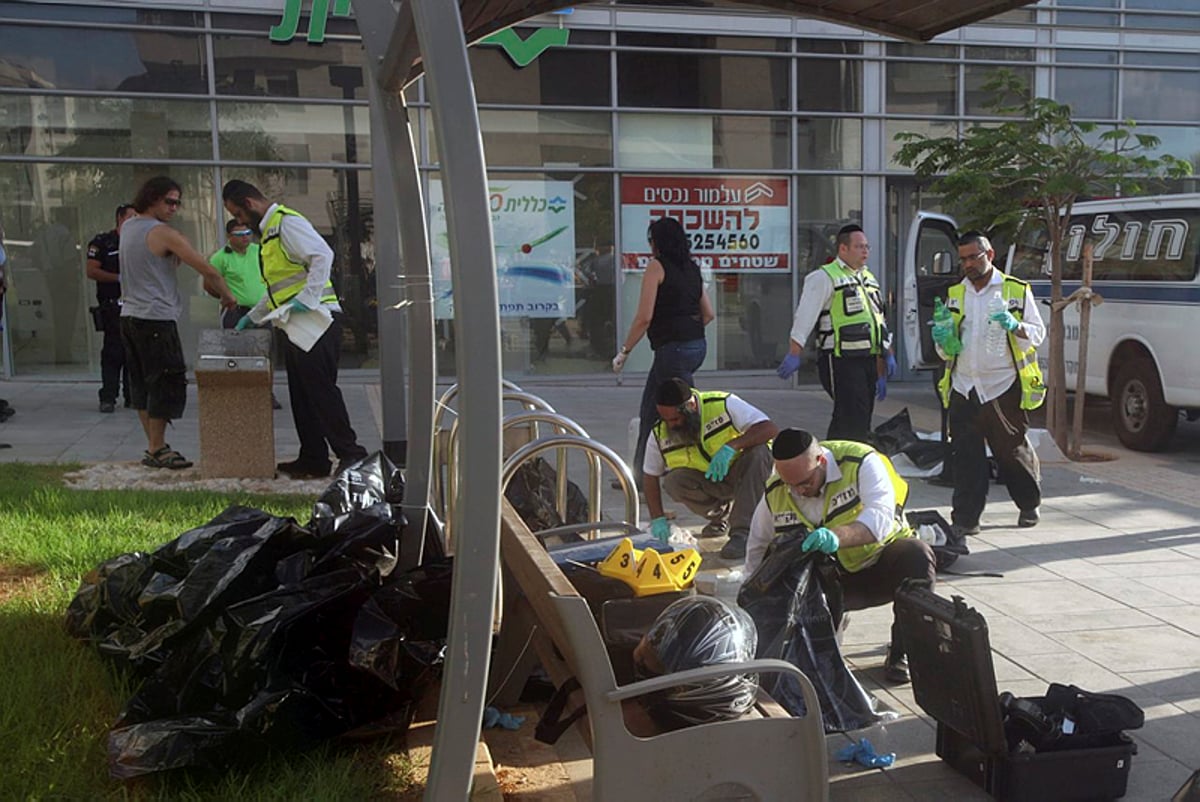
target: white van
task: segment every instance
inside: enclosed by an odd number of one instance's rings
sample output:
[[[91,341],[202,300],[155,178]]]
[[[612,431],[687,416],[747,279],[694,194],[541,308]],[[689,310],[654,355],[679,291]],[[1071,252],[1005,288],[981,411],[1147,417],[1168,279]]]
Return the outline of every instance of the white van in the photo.
[[[1074,206],[1064,245],[1063,295],[1068,296],[1080,286],[1084,241],[1093,242],[1093,288],[1105,301],[1091,312],[1088,339],[1086,393],[1111,399],[1113,428],[1123,444],[1134,450],[1157,451],[1165,447],[1174,433],[1181,410],[1191,421],[1200,416],[1200,349],[1188,344],[1200,331],[1200,193],[1082,202]],[[957,269],[957,230],[953,218],[921,211],[910,229],[902,294],[905,333],[910,367],[915,369],[940,367],[927,322],[932,318],[933,300],[961,278]],[[1008,251],[1007,272],[1030,282],[1036,298],[1047,303],[1050,293],[1050,263],[1044,231],[1033,231]],[[1079,305],[1071,305],[1064,313],[1067,390],[1076,388],[1079,329]],[[1045,373],[1049,350],[1049,336],[1038,353]],[[1041,310],[1049,326],[1049,308]]]

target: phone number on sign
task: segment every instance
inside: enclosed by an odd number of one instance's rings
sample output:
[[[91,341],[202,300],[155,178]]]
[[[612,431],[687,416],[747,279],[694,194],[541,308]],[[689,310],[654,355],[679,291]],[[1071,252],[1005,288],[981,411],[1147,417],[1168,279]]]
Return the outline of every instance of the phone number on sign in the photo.
[[[691,239],[691,247],[693,251],[700,251],[757,250],[760,245],[760,237],[756,234],[742,234],[704,233],[698,232],[690,235]]]

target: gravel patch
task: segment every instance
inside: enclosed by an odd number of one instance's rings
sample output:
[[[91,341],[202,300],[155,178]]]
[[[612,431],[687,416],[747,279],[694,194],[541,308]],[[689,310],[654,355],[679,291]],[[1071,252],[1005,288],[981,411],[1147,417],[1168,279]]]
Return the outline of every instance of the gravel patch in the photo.
[[[282,476],[273,479],[257,478],[202,478],[198,467],[176,470],[146,467],[139,462],[110,462],[90,465],[81,470],[65,474],[64,479],[66,486],[73,489],[98,490],[128,489],[151,490],[203,490],[229,493],[284,494],[319,496],[334,479],[294,480]]]

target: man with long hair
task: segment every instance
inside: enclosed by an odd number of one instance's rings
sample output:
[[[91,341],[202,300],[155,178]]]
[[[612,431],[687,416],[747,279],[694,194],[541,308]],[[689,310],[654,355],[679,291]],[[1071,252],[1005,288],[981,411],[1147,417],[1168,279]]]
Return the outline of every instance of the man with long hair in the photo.
[[[183,469],[194,464],[164,442],[167,423],[182,416],[186,403],[186,367],[177,326],[184,304],[178,286],[177,268],[182,261],[202,276],[204,290],[220,300],[223,309],[237,304],[219,273],[199,254],[184,235],[168,225],[183,203],[181,185],[165,175],[146,180],[132,202],[137,215],[123,223],[119,246],[122,295],[121,332],[128,365],[131,406],[138,412],[148,443],[141,463],[152,468]]]

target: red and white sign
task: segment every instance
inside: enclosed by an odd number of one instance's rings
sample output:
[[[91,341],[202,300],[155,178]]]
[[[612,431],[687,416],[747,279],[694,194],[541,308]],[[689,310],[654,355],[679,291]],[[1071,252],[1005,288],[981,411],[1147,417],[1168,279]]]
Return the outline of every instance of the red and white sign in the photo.
[[[693,258],[703,268],[719,271],[774,271],[790,269],[790,233],[789,179],[772,177],[668,176],[623,176],[620,181],[622,252],[622,267],[626,270],[643,270],[650,260],[645,234],[651,222],[662,217],[672,217],[680,221],[689,238]]]

